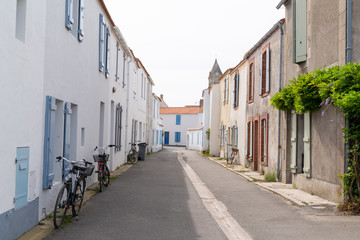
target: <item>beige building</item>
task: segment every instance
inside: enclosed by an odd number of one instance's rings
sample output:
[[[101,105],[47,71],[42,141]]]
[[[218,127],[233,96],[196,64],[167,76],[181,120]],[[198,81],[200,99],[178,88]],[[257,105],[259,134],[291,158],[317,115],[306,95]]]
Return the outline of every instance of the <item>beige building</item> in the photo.
[[[246,123],[246,133],[245,154],[246,158],[245,165],[256,171],[268,173],[276,173],[278,168],[278,148],[279,144],[278,140],[280,124],[279,119],[279,112],[270,105],[270,99],[275,93],[279,91],[280,69],[281,65],[282,35],[284,20],[280,20],[265,34],[245,56],[247,69],[247,74]]]
[[[316,69],[338,65],[343,65],[349,61],[358,62],[360,55],[360,25],[355,23],[360,23],[360,2],[349,0],[283,0],[278,4],[277,9],[284,5],[286,9],[286,25],[284,39],[284,52],[283,85],[287,85],[291,79],[305,73]],[[281,181],[294,184],[298,188],[330,200],[336,201],[340,200],[341,182],[337,175],[344,172],[344,167],[346,163],[342,128],[346,126],[344,116],[335,106],[328,108],[324,117],[320,116],[325,107],[323,107],[317,111],[298,116],[295,112],[286,112],[281,114],[282,129],[281,136]]]

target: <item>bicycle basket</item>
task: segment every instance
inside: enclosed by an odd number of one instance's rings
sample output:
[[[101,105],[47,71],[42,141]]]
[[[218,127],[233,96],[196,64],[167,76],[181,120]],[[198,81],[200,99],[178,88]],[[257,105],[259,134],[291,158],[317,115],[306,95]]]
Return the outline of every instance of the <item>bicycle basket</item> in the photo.
[[[100,155],[98,154],[94,154],[93,157],[95,162],[104,161],[108,161],[109,157],[109,154]]]
[[[85,169],[80,171],[80,175],[84,176],[88,177],[86,176],[91,176],[94,170],[95,166],[91,164],[87,165]]]

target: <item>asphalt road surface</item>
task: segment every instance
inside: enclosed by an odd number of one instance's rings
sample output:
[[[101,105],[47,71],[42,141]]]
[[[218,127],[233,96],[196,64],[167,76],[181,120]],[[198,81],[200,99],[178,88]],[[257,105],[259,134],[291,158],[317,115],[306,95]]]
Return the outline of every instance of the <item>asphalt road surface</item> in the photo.
[[[345,239],[360,239],[360,217],[352,217],[338,216],[332,208],[316,209],[294,206],[280,197],[259,187],[202,156],[197,151],[188,151],[183,148],[167,147],[163,151],[146,156],[145,161],[139,162],[117,178],[105,191],[96,195],[85,204],[80,213],[79,220],[69,223],[62,229],[55,230],[47,239],[120,239],[128,240],[154,239],[177,239],[181,240],[198,239],[220,240],[225,239]]]

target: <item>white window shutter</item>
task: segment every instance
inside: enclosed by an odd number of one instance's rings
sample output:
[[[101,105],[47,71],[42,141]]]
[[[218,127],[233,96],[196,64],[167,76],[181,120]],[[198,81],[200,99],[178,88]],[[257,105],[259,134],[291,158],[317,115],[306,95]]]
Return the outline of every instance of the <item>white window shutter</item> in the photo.
[[[271,62],[270,62],[271,60],[270,55],[271,53],[270,48],[269,46],[266,52],[266,87],[265,91],[268,92],[270,91],[270,66]]]
[[[84,34],[83,26],[84,20],[84,0],[79,0],[79,8],[78,25],[78,40],[81,41],[83,40]]]
[[[305,113],[304,116],[304,136],[303,140],[304,144],[304,164],[303,171],[305,176],[307,177],[311,177],[311,161],[310,163],[311,155],[311,145],[310,147],[311,140],[311,117],[310,113]]]
[[[296,162],[297,156],[297,115],[295,111],[293,110],[291,113],[291,143],[290,168],[292,173],[296,173],[297,171],[297,166]]]

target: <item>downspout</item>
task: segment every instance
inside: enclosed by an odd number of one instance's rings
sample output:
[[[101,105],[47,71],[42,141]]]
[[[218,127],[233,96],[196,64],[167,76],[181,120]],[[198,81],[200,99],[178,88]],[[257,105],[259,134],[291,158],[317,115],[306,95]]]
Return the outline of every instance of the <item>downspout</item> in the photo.
[[[126,106],[126,113],[125,130],[125,153],[124,151],[125,157],[124,155],[125,162],[125,164],[127,160],[128,146],[129,148],[128,139],[128,128],[129,110],[129,99],[130,93],[129,95],[130,87],[129,89],[130,75],[130,68],[131,56],[127,64],[127,89]]]
[[[347,0],[346,25],[346,38],[347,36],[346,45],[346,64],[350,63],[352,60],[352,0]],[[344,169],[344,173],[348,173],[348,169],[349,165],[348,166],[349,152],[349,142],[348,139],[345,143],[345,150]],[[349,128],[349,120],[347,116],[345,119],[345,128]]]
[[[283,49],[283,27],[282,22],[279,22],[280,34],[280,55],[279,74],[279,92],[281,91],[282,87],[282,75]],[[281,130],[280,132],[281,126],[281,112],[279,109],[278,114],[278,149],[277,168],[277,178],[279,182],[280,176],[280,157],[281,149],[280,140],[280,136]]]

